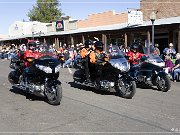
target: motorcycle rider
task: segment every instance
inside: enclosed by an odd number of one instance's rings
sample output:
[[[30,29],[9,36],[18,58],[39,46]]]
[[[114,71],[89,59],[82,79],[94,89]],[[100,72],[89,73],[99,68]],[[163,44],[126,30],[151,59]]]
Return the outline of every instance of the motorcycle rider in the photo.
[[[88,57],[91,50],[91,45],[94,43],[89,39],[87,40],[86,40],[84,44],[85,46],[80,50],[80,54],[84,65],[85,69],[86,82],[90,82],[90,78],[89,80],[90,75],[89,70],[89,65],[88,67],[89,63],[89,57]]]
[[[139,63],[142,56],[144,56],[144,54],[140,53],[138,49],[139,49],[139,45],[135,42],[130,46],[130,51],[128,52],[127,53],[128,58],[129,56],[128,60],[130,64],[131,70],[131,71],[133,74],[132,75],[133,77],[137,77],[137,73],[138,73],[140,66],[139,68]]]
[[[30,67],[31,65],[32,59],[27,59],[30,58],[35,58],[36,59],[42,55],[42,54],[38,52],[34,49],[36,49],[36,43],[34,42],[30,42],[27,44],[28,48],[24,53],[23,55],[24,65],[24,70],[23,74],[25,79],[26,84],[28,79],[27,77],[28,75],[31,71]]]
[[[26,67],[29,67],[30,66],[30,62],[27,61],[28,56],[29,57],[37,59],[40,55],[40,54],[42,54],[37,51],[36,50],[36,43],[35,42],[32,42],[28,43],[28,48],[24,53],[24,57],[25,63],[24,63]]]
[[[94,66],[96,75],[95,78],[98,86],[99,85],[100,87],[100,81],[102,73],[102,67],[106,64],[109,59],[109,58],[105,52],[103,52],[103,43],[100,41],[96,41],[94,44],[95,50],[93,51],[91,51],[90,56],[90,63]]]

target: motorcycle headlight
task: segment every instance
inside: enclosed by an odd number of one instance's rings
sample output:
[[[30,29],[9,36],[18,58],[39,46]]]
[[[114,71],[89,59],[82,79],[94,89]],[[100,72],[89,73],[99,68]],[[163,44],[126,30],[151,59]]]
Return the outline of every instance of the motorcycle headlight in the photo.
[[[130,68],[130,63],[127,63],[128,67],[127,71],[128,70],[129,72]]]
[[[35,66],[41,70],[47,73],[52,73],[52,69],[49,67],[41,65],[36,64]]]
[[[123,72],[127,70],[127,67],[123,65],[121,65],[120,68],[121,71]]]
[[[28,58],[27,60],[28,62],[32,62],[34,60],[32,58]]]
[[[56,73],[60,71],[61,65],[59,65],[55,67],[55,73]]]
[[[114,67],[122,71],[123,72],[128,71],[130,68],[130,64],[126,65],[121,64],[117,63],[113,65]]]
[[[120,64],[117,63],[113,64],[114,67],[119,69],[119,65]]]

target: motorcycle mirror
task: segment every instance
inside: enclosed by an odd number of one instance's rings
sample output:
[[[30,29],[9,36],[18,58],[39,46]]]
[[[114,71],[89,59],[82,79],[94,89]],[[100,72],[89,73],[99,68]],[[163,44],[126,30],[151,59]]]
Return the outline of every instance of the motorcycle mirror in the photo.
[[[129,56],[125,56],[126,59],[129,60]]]
[[[142,63],[143,62],[147,60],[147,57],[146,56],[142,56],[141,59]]]

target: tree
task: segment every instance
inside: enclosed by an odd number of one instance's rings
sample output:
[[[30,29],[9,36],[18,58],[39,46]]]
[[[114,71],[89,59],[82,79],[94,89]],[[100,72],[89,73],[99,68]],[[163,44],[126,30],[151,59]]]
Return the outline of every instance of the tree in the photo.
[[[55,21],[60,19],[63,14],[61,10],[60,8],[59,10],[59,6],[62,5],[57,1],[59,0],[37,0],[37,1],[36,5],[33,5],[33,8],[29,11],[27,16],[31,19],[28,20],[32,21],[36,21],[48,23]]]

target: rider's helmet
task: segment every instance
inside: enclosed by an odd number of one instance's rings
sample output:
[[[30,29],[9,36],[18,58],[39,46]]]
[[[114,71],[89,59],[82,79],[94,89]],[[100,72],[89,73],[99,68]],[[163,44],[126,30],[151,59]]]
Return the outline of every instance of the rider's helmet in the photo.
[[[93,44],[92,40],[88,39],[89,40],[86,40],[84,44],[86,48],[90,48],[88,47]]]
[[[36,46],[36,42],[30,42],[26,45],[28,45],[29,50],[35,50]]]
[[[94,45],[97,50],[103,51],[103,43],[100,41],[96,41]]]
[[[131,51],[136,52],[138,51],[139,47],[138,43],[134,42],[130,47]]]

